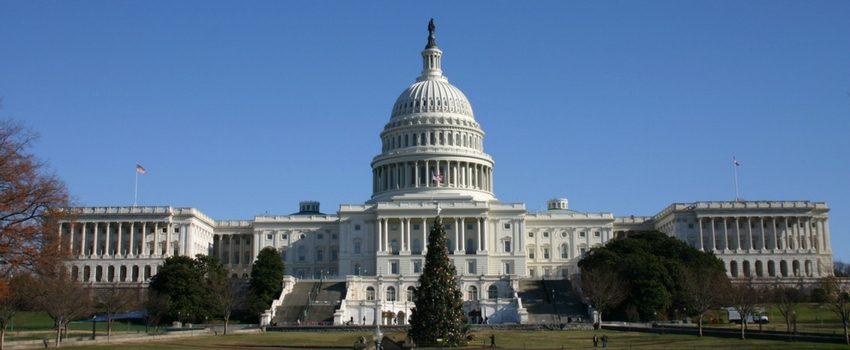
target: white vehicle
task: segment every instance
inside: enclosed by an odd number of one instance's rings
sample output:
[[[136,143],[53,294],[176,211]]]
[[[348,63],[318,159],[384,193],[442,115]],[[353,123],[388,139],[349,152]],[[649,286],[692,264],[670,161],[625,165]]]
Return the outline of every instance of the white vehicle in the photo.
[[[749,323],[764,324],[769,323],[769,318],[764,313],[763,309],[758,308],[753,310],[753,313],[749,314],[746,318],[746,322]],[[725,309],[727,309],[728,317],[730,323],[736,323],[740,324],[742,322],[740,314],[735,308],[729,307]]]

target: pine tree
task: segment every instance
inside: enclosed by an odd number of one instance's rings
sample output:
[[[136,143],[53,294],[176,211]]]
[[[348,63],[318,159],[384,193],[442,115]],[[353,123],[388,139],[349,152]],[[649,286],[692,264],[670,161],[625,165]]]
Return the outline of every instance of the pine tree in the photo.
[[[415,289],[415,306],[412,311],[411,317],[409,335],[419,345],[437,344],[440,338],[443,346],[465,346],[468,340],[469,328],[462,306],[462,293],[458,285],[456,277],[456,270],[448,256],[445,231],[441,222],[441,218],[437,216],[429,234],[428,243],[428,248],[424,270],[419,279],[419,287]]]

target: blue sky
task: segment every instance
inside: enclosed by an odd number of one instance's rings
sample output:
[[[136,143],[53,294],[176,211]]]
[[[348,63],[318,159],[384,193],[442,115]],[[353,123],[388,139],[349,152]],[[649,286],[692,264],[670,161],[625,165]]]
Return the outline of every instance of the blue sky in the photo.
[[[733,154],[742,162],[739,173],[742,195],[746,200],[825,200],[830,206],[832,242],[836,258],[850,260],[850,114],[850,1],[592,1],[485,2],[177,1],[0,1],[0,117],[17,119],[42,136],[32,150],[64,180],[78,205],[132,205],[135,163],[142,163],[148,170],[139,183],[139,204],[195,207],[217,219],[247,219],[258,213],[294,213],[300,199],[320,200],[324,212],[334,212],[340,203],[361,203],[371,196],[370,161],[380,150],[378,134],[388,120],[395,97],[418,76],[428,18],[435,17],[445,75],[470,98],[478,121],[486,132],[485,149],[496,161],[494,174],[496,197],[509,202],[525,202],[532,211],[542,208],[550,197],[568,197],[574,210],[651,216],[673,202],[734,199]]]

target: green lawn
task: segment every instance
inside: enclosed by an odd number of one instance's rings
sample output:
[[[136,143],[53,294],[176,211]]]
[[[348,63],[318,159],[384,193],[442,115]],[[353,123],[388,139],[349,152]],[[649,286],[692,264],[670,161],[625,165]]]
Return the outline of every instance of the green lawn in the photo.
[[[580,349],[592,348],[591,336],[606,334],[610,340],[607,348],[616,349],[779,349],[785,350],[806,349],[847,349],[847,345],[797,342],[753,340],[745,340],[677,335],[664,335],[628,332],[606,331],[602,332],[584,331],[494,331],[498,349]],[[313,348],[332,347],[343,347],[350,348],[359,335],[371,339],[370,333],[342,332],[269,332],[261,334],[249,334],[222,336],[200,336],[175,339],[159,342],[143,342],[97,346],[69,347],[75,349],[100,349],[119,348],[123,350],[146,349],[267,349],[280,349],[284,347],[309,347]],[[488,345],[490,332],[475,333],[475,338],[468,348],[480,348],[484,345]],[[387,334],[396,339],[402,339],[404,334]]]

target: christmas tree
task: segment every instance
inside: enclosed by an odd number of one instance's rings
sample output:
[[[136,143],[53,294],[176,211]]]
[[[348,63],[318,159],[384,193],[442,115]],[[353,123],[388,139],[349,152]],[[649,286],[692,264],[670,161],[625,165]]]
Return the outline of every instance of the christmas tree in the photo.
[[[428,248],[424,270],[419,279],[419,286],[415,291],[415,306],[412,311],[410,323],[411,327],[408,334],[419,345],[435,345],[439,343],[443,346],[462,346],[467,344],[469,329],[462,307],[462,294],[456,279],[456,270],[448,256],[445,231],[441,222],[441,218],[437,216],[428,238]]]

